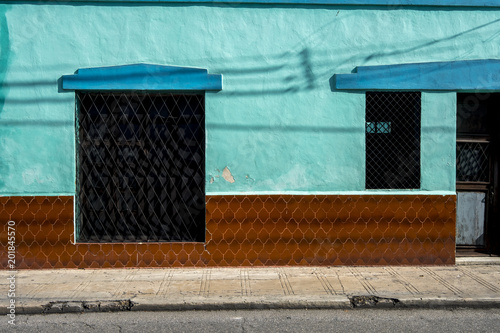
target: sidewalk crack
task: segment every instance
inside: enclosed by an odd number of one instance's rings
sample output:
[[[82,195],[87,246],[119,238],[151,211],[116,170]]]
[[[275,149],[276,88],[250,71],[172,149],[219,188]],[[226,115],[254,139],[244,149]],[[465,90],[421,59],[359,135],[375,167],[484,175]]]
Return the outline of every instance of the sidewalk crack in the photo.
[[[165,274],[163,280],[160,285],[156,294],[162,297],[166,297],[167,294],[169,290],[172,280],[173,275],[173,271],[172,270],[168,270]]]
[[[401,284],[405,287],[406,290],[412,294],[420,294],[420,291],[406,279],[398,272],[393,268],[392,267],[388,267],[387,266],[386,271]]]
[[[420,267],[420,269],[428,274],[435,280],[441,284],[456,295],[460,295],[464,293],[458,288],[449,283],[449,282],[430,269],[425,267]]]
[[[464,268],[459,268],[460,271],[465,275],[470,278],[474,280],[491,291],[496,293],[500,293],[500,288],[478,276],[468,270]]]
[[[241,290],[242,296],[251,296],[252,293],[251,290],[248,271],[247,269],[241,269],[240,272],[240,280]]]
[[[209,296],[209,292],[211,275],[211,270],[209,269],[205,269],[202,274],[202,277],[200,286],[200,290],[199,292],[200,296],[207,297]]]
[[[364,278],[362,274],[357,271],[357,269],[352,267],[353,268],[349,268],[349,269],[355,278],[356,277],[357,279],[368,293],[375,295],[377,294],[377,292],[374,286]]]
[[[314,273],[316,277],[319,281],[326,293],[330,295],[337,295],[337,294],[333,287],[326,276],[323,272],[318,272],[318,270],[314,270]]]
[[[118,286],[113,293],[113,296],[116,297],[120,296],[125,294],[124,290],[127,290],[127,288],[126,288],[129,283],[134,280],[134,272],[130,272],[132,273],[127,274],[123,280],[118,284]]]
[[[286,273],[284,269],[282,268],[280,268],[278,272],[279,277],[281,285],[283,291],[285,296],[292,295],[294,295],[294,292],[290,282]]]
[[[346,295],[345,294],[345,289],[338,273],[339,272],[335,272],[336,275],[339,283],[341,287],[342,291],[342,294]]]

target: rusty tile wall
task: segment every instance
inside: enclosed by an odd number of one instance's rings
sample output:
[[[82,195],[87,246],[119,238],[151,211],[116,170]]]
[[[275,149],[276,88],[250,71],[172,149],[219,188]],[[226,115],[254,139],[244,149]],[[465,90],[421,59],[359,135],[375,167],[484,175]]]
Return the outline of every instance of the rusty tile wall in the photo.
[[[456,196],[389,196],[293,195],[271,195],[267,196],[213,196],[207,198],[207,250],[211,255],[208,265],[394,265],[455,264],[455,218]]]
[[[432,265],[455,264],[455,218],[456,196],[399,196],[285,195],[207,196],[206,243],[127,243],[73,244],[73,197],[0,197],[0,239],[2,252],[6,254],[7,234],[7,221],[12,220],[16,222],[16,264],[18,269],[54,268],[143,267],[305,265]],[[2,254],[0,258],[0,268],[7,269],[7,257]]]

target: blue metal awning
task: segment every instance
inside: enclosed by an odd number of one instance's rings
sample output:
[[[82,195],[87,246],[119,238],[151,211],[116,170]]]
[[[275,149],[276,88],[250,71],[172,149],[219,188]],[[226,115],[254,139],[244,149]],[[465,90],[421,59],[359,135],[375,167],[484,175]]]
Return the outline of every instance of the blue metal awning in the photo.
[[[80,69],[73,75],[66,75],[62,76],[62,90],[101,91],[136,90],[159,91],[185,91],[208,90],[217,91],[222,89],[222,75],[218,74],[208,74],[207,69],[184,67],[143,64],[134,64],[130,65]]]
[[[487,91],[500,91],[500,60],[486,59],[488,60],[472,60],[441,62],[418,63],[375,66],[364,66],[356,67],[353,74],[334,74],[334,88],[340,90],[428,90],[451,91],[472,91],[476,90]]]

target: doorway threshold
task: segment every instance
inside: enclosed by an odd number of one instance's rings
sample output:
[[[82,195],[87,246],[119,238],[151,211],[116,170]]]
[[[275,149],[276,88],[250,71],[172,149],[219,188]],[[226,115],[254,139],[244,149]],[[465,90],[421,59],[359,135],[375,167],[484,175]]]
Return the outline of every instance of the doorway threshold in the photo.
[[[500,256],[498,255],[489,253],[487,250],[478,248],[468,247],[461,247],[456,249],[456,265],[500,265]]]
[[[455,260],[456,265],[500,265],[500,256],[496,255],[491,255],[493,256],[477,257],[456,257],[456,262]]]
[[[489,257],[492,255],[491,254],[487,249],[479,247],[473,246],[457,246],[456,251],[456,257]]]

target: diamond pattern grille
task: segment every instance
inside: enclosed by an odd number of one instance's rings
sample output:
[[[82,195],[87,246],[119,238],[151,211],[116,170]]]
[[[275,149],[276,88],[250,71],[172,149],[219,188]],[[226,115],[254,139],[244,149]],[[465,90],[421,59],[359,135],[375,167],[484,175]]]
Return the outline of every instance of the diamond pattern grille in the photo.
[[[77,137],[78,159],[77,236],[79,242],[147,242],[170,241],[204,241],[205,235],[204,150],[205,144],[204,121],[204,95],[129,93],[77,93],[78,111]]]
[[[490,169],[489,164],[489,142],[457,142],[456,162],[457,168],[456,175],[457,181],[474,182],[489,182]]]
[[[366,92],[366,189],[415,189],[420,188],[420,139],[421,117],[421,92]]]

